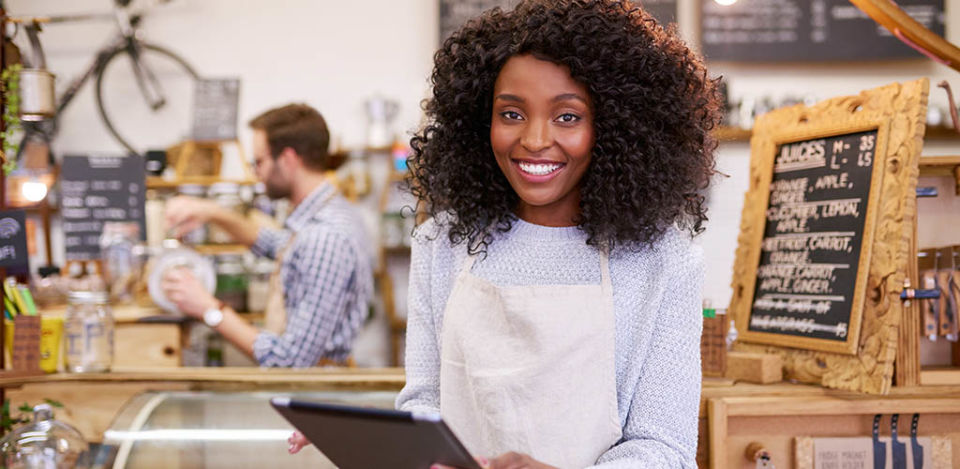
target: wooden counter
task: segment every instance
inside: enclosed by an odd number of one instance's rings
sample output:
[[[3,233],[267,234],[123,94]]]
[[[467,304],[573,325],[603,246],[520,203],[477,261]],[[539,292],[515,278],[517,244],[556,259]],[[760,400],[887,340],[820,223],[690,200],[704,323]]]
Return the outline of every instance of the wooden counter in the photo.
[[[403,370],[399,368],[367,369],[355,368],[315,368],[299,370],[283,369],[224,367],[220,368],[117,368],[109,373],[75,374],[62,373],[30,377],[0,377],[0,388],[4,388],[6,396],[11,402],[11,409],[15,409],[24,403],[35,405],[49,398],[63,403],[65,408],[56,410],[57,418],[73,425],[91,442],[99,442],[122,407],[134,396],[146,391],[269,391],[283,392],[320,390],[365,391],[400,391],[405,380]]]
[[[65,383],[102,384],[131,383],[182,383],[199,390],[226,389],[237,390],[248,389],[252,390],[275,389],[279,390],[312,389],[400,390],[405,382],[403,370],[399,368],[320,368],[298,369],[222,367],[136,368],[118,367],[111,372],[82,374],[60,373],[29,377],[0,377],[0,387],[9,389],[30,386],[70,386]]]
[[[890,435],[890,415],[901,414],[901,441],[909,436],[910,417],[915,413],[920,413],[919,436],[948,436],[953,444],[952,468],[960,468],[960,386],[928,386],[908,388],[894,387],[888,395],[880,396],[833,390],[809,385],[780,384],[766,385],[739,384],[724,386],[705,380],[701,400],[700,443],[697,458],[702,468],[755,468],[744,456],[745,449],[753,442],[761,443],[771,454],[773,464],[779,469],[795,469],[794,451],[795,437],[859,437],[871,435],[874,414],[882,414],[880,435]]]
[[[794,438],[804,436],[869,436],[874,414],[884,414],[882,435],[889,435],[889,414],[899,413],[906,422],[913,413],[921,413],[920,434],[946,436],[954,442],[953,467],[960,467],[960,386],[930,386],[911,388],[894,388],[888,396],[878,396],[831,390],[814,386],[782,383],[770,385],[735,384],[729,380],[706,378],[703,383],[700,416],[700,444],[698,459],[701,468],[754,468],[742,455],[747,445],[757,441],[769,450],[778,469],[794,469]],[[35,404],[47,397],[63,402],[66,408],[57,411],[57,417],[74,425],[91,441],[99,441],[123,405],[135,395],[145,391],[273,391],[282,392],[315,390],[374,391],[398,391],[404,384],[403,370],[399,368],[368,369],[319,368],[300,370],[226,367],[222,368],[117,368],[114,372],[82,375],[60,374],[31,377],[0,377],[0,388],[4,388],[14,408],[25,402]],[[909,435],[908,423],[902,433]]]

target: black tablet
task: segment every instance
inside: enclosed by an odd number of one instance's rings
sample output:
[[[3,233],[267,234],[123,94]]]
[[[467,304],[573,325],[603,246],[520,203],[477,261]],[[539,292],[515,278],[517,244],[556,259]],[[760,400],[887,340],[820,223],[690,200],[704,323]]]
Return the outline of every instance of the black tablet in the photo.
[[[436,463],[467,469],[482,469],[438,414],[424,414],[382,409],[355,407],[302,401],[286,398],[272,398],[270,404],[340,469],[365,469],[383,467],[395,469],[426,469]]]

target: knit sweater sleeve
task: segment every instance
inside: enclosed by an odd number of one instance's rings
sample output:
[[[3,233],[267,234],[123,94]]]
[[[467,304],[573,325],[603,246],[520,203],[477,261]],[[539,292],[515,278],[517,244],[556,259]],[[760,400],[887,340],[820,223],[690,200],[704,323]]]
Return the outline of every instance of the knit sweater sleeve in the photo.
[[[605,469],[638,467],[655,468],[697,468],[696,457],[701,379],[700,354],[700,337],[702,330],[702,288],[704,277],[703,251],[699,246],[687,244],[683,252],[669,253],[676,258],[668,263],[674,265],[654,326],[652,339],[629,407],[621,441],[599,457],[596,467]]]
[[[419,411],[440,412],[440,371],[439,328],[435,307],[433,303],[431,270],[433,261],[433,251],[437,243],[425,236],[414,236],[411,251],[411,262],[408,293],[408,309],[405,358],[406,383],[396,399],[396,408],[405,411]],[[418,234],[430,230],[433,223],[432,219],[419,229]]]

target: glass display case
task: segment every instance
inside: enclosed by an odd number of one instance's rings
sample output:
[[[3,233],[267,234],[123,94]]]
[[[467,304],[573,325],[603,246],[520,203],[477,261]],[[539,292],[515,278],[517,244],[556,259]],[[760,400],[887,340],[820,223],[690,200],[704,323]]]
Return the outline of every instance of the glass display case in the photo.
[[[311,445],[296,455],[287,454],[287,439],[294,429],[268,404],[271,397],[286,396],[312,401],[384,408],[393,408],[396,393],[379,391],[328,391],[324,392],[150,392],[137,395],[123,408],[103,437],[103,443],[96,452],[94,467],[139,469],[150,468],[263,468],[280,469],[286,467],[334,468],[333,464]]]

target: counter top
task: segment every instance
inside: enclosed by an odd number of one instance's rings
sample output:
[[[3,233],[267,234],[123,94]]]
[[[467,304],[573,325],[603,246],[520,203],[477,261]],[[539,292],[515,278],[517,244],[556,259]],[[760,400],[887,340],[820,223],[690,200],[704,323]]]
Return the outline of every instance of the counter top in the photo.
[[[279,387],[288,388],[311,387],[325,387],[399,390],[405,382],[405,376],[402,368],[325,368],[293,369],[247,367],[182,367],[178,368],[118,368],[110,372],[81,374],[61,373],[27,376],[0,373],[0,388],[14,388],[29,384],[65,383],[69,382],[92,383],[177,382],[204,385],[234,385],[238,387]]]

